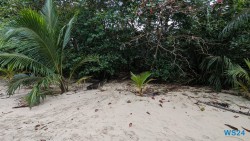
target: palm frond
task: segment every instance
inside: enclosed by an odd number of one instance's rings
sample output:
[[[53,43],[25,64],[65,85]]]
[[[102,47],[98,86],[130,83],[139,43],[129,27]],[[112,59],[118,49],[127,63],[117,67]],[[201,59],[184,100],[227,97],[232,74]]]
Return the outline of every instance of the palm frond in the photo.
[[[248,72],[240,66],[238,65],[234,65],[231,69],[227,71],[227,74],[232,77],[235,81],[239,81],[237,79],[239,78],[247,80],[250,80],[250,78]]]
[[[46,2],[42,10],[42,14],[43,14],[47,24],[50,29],[55,29],[58,23],[58,15],[56,9],[56,7],[52,0],[46,0]]]
[[[15,47],[17,47],[21,44],[17,44],[21,41],[27,43],[22,45],[22,47],[19,47],[20,53],[27,54],[36,58],[39,59],[43,58],[47,64],[52,64],[50,65],[56,66],[56,61],[58,61],[56,45],[56,43],[55,39],[50,30],[50,29],[47,28],[47,24],[45,18],[44,18],[35,11],[28,9],[24,9],[26,10],[21,11],[21,16],[18,18],[16,27],[12,27],[5,35],[5,40],[7,41],[11,39],[12,39],[13,42],[17,42]]]
[[[250,19],[250,9],[248,9],[245,11],[230,22],[223,30],[220,34],[219,37],[222,38],[229,36],[234,30],[238,29],[247,23],[249,23]]]
[[[61,80],[61,76],[59,75],[53,74],[55,75],[51,75],[44,77],[40,77],[36,83],[35,83],[33,88],[31,92],[27,95],[26,99],[30,107],[30,108],[38,104],[39,104],[41,99],[43,100],[45,99],[47,94],[51,94],[52,93],[50,89],[49,90],[49,86],[53,84],[56,85],[60,85]]]
[[[49,34],[48,33],[49,29],[47,28],[47,24],[45,18],[35,11],[30,9],[23,9],[25,10],[21,10],[20,15],[16,22],[18,22],[17,23],[15,27],[29,28],[28,29],[33,31],[34,32],[38,35],[42,37]]]
[[[141,83],[141,81],[138,76],[137,76],[133,73],[131,71],[131,78],[136,86],[139,87],[140,87]]]
[[[144,72],[140,74],[140,77],[143,84],[144,85],[148,83],[154,79],[148,79],[150,80],[146,81],[151,75],[151,73],[147,71],[148,72]]]
[[[70,39],[72,27],[75,20],[75,15],[69,22],[66,26],[66,30],[64,34],[63,43],[62,47],[65,48],[65,47],[69,41]]]
[[[93,76],[83,76],[85,77],[80,77],[82,78],[78,79],[76,83],[79,84],[83,82],[85,83],[86,80],[91,78]]]
[[[48,90],[40,90],[42,89],[38,86],[40,85],[35,85],[31,91],[26,97],[26,101],[27,101],[30,108],[32,108],[34,106],[39,104],[42,98],[43,101],[45,99],[47,94],[52,93]]]
[[[234,85],[233,86],[238,89],[242,91],[244,95],[249,97],[250,99],[250,70],[249,72],[250,68],[250,63],[248,59],[245,59],[245,62],[248,67],[249,70],[248,71],[243,68],[239,65],[237,65],[237,64],[232,67],[227,71],[227,75],[231,77],[232,78],[234,83],[233,83]]]
[[[22,86],[25,86],[34,84],[42,78],[40,77],[32,77],[25,74],[19,74],[15,75],[13,79],[9,82],[8,86],[9,86],[7,90],[7,94],[9,95],[13,95],[16,90]]]
[[[12,65],[14,69],[19,70],[27,69],[32,71],[32,72],[36,74],[36,73],[44,75],[53,74],[53,69],[49,68],[48,67],[33,59],[29,57],[22,54],[14,53],[1,53],[0,56],[0,62],[1,66]]]
[[[6,65],[8,66],[4,68],[0,68],[0,77],[8,81],[10,81],[13,77],[15,74],[14,65]]]
[[[248,67],[249,71],[250,69],[250,60],[248,59],[244,59],[245,62]]]
[[[66,46],[70,40],[71,32],[73,24],[75,20],[75,15],[69,22],[69,23],[62,28],[59,34],[58,40],[57,42],[58,52],[59,50],[58,54],[60,54],[59,56],[61,57],[59,61],[60,62],[60,66],[63,66],[62,65],[62,64],[64,56],[63,51]],[[61,68],[61,72],[60,72],[62,75],[62,67]]]
[[[200,67],[204,74],[204,80],[207,81],[207,79],[209,83],[216,91],[220,91],[223,85],[223,79],[225,79],[225,72],[228,68],[232,67],[232,63],[230,59],[225,56],[209,56],[205,58],[200,65]],[[230,81],[229,79],[228,83]]]

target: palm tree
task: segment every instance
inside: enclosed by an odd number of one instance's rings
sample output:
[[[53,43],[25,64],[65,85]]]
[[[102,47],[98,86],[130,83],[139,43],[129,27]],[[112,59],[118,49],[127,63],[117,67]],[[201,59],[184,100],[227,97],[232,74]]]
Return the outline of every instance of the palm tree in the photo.
[[[28,94],[28,102],[30,106],[40,103],[40,99],[43,98],[48,91],[50,85],[57,85],[60,87],[61,93],[68,91],[68,87],[65,79],[63,75],[63,65],[65,54],[64,50],[66,46],[70,39],[70,36],[73,23],[75,19],[75,16],[71,19],[69,21],[66,25],[59,29],[58,13],[57,15],[56,7],[52,0],[47,0],[41,12],[39,13],[33,10],[29,9],[22,10],[19,17],[16,22],[15,26],[10,28],[6,34],[4,35],[6,43],[11,43],[11,45],[19,51],[12,53],[2,52],[0,55],[0,65],[5,66],[11,64],[17,70],[25,70],[31,72],[36,75],[29,76],[23,75],[14,78],[9,84],[7,92],[10,95],[14,94],[15,90],[19,88],[21,85],[32,84],[34,89]],[[5,48],[9,48],[11,47],[6,45]],[[93,58],[89,57],[90,62]],[[85,61],[89,59],[85,59]]]
[[[239,29],[245,25],[250,22],[250,9],[247,9],[245,10],[239,15],[234,19],[227,25],[224,28],[220,35],[220,38],[222,38],[226,37],[233,34],[231,33],[235,30]]]
[[[151,75],[153,73],[151,73],[147,71],[148,72],[144,72],[140,74],[136,75],[131,72],[131,79],[136,86],[138,90],[139,95],[142,96],[143,94],[143,89],[146,84],[155,79],[151,79],[147,80]]]

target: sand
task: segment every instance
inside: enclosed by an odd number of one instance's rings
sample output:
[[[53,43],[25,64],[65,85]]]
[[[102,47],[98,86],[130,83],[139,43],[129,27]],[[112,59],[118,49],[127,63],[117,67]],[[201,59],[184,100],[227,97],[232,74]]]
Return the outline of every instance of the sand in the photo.
[[[229,124],[243,131],[242,127],[250,129],[250,120],[249,116],[234,113],[202,104],[198,105],[194,104],[197,100],[206,101],[215,101],[226,102],[230,104],[230,108],[239,109],[238,105],[250,107],[250,102],[244,98],[223,93],[213,93],[207,88],[200,88],[177,86],[173,87],[168,85],[149,85],[150,88],[144,93],[152,93],[152,91],[158,91],[160,95],[140,97],[131,92],[133,88],[128,81],[120,83],[112,82],[104,85],[101,89],[95,90],[85,90],[85,85],[80,89],[57,96],[50,96],[38,106],[34,107],[30,110],[29,108],[23,108],[13,109],[12,107],[17,106],[19,99],[30,89],[21,89],[13,96],[6,98],[5,91],[6,87],[1,82],[0,91],[0,141],[138,141],[232,141],[250,141],[250,133],[245,131],[246,135],[234,136],[225,136],[224,130],[231,129],[223,124]]]

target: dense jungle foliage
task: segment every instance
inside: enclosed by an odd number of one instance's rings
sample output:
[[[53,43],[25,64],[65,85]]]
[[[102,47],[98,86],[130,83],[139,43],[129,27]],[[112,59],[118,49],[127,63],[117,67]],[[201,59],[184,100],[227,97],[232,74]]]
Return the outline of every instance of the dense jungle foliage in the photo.
[[[130,75],[130,72],[140,73],[146,71],[152,72],[152,77],[158,80],[154,82],[170,82],[194,85],[209,85],[217,91],[219,91],[223,88],[240,88],[249,95],[250,78],[249,73],[250,67],[245,60],[249,59],[250,41],[250,0],[107,0],[103,1],[99,0],[53,0],[56,6],[58,17],[56,28],[54,33],[60,33],[58,27],[63,27],[75,15],[76,19],[73,24],[71,36],[68,40],[68,44],[64,43],[62,59],[59,54],[59,60],[55,66],[59,66],[60,70],[53,69],[49,68],[55,79],[60,79],[59,84],[64,84],[65,79],[71,76],[75,79],[79,79],[85,76],[90,76],[100,79],[114,79]],[[5,37],[11,28],[17,26],[21,16],[25,15],[21,9],[29,8],[34,12],[40,13],[46,0],[10,0],[0,2],[0,12],[1,50],[0,61],[2,68],[7,68],[8,62],[13,64],[13,60],[7,59],[2,56],[7,53],[22,53],[21,45],[19,41],[26,37],[20,37],[21,33],[17,33],[20,39],[10,39],[7,45]],[[30,67],[31,63],[25,65],[14,63],[17,71],[24,70],[34,73],[34,69]],[[48,57],[44,60],[41,54],[37,56],[41,62],[52,59]],[[94,61],[93,56],[98,56],[98,63]],[[45,72],[38,72],[37,76],[43,76]],[[82,60],[87,56],[91,62]],[[50,40],[53,46],[56,39]],[[30,40],[30,44],[35,43]],[[31,25],[35,23],[30,22]]]

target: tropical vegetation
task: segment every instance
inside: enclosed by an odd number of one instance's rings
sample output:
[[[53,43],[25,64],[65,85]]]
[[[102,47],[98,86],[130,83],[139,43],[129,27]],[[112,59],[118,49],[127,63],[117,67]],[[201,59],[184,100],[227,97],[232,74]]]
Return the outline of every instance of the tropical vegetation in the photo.
[[[8,94],[13,95],[16,89],[23,85],[32,85],[33,88],[28,97],[31,106],[35,105],[50,92],[50,86],[59,86],[61,93],[68,91],[69,80],[85,80],[86,76],[96,79],[118,79],[122,73],[127,75],[131,72],[139,73],[147,71],[152,72],[151,77],[162,83],[178,83],[188,85],[208,85],[216,91],[233,88],[243,82],[245,87],[250,87],[245,82],[249,81],[242,75],[249,73],[244,60],[249,60],[250,40],[250,1],[246,0],[146,0],[139,1],[113,0],[102,1],[98,0],[69,0],[65,1],[59,0],[11,0],[0,2],[1,11],[0,16],[0,63],[2,70],[13,66],[13,72],[18,73],[26,72],[31,75],[18,75],[9,81]]]
[[[131,79],[137,88],[138,89],[138,93],[141,97],[143,94],[143,89],[147,83],[148,83],[154,79],[148,79],[151,75],[151,73],[147,71],[148,72],[144,72],[140,74],[136,75],[131,72]]]

